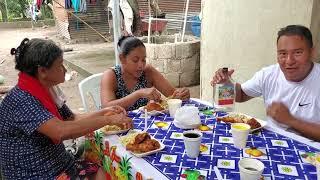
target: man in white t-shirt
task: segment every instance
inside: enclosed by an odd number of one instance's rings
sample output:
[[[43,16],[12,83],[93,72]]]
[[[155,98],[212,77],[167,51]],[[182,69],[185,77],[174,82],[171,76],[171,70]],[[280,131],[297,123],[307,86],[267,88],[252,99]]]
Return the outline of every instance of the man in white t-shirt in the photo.
[[[302,135],[320,141],[320,64],[315,63],[311,60],[314,53],[312,35],[309,29],[303,26],[297,25],[290,25],[278,31],[277,46],[277,64],[266,67],[259,71],[249,80],[242,84],[236,84],[236,102],[244,102],[254,97],[262,96],[266,105],[269,123],[273,126],[279,127],[283,129],[291,128]],[[222,72],[222,68],[215,72],[211,85],[224,82],[227,78]],[[231,69],[228,73],[230,75],[235,71]]]

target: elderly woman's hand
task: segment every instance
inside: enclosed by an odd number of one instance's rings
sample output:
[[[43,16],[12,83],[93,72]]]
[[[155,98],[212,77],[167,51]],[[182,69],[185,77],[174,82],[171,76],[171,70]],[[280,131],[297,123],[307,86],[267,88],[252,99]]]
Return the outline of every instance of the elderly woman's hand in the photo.
[[[228,72],[228,75],[224,74],[223,72],[223,68],[221,68],[217,70],[214,75],[211,81],[211,85],[214,86],[215,84],[224,83],[228,80],[228,76],[231,76],[233,74],[234,70],[232,69],[231,68]]]
[[[109,120],[108,125],[115,125],[121,128],[122,129],[131,129],[133,127],[133,123],[132,119],[126,116],[116,116],[116,117]]]
[[[102,116],[103,115],[110,116],[118,114],[121,114],[126,115],[126,110],[120,106],[116,105],[117,106],[112,106],[101,109]]]
[[[188,88],[180,88],[176,89],[173,93],[171,97],[174,98],[184,100],[186,100],[190,98],[190,92]]]

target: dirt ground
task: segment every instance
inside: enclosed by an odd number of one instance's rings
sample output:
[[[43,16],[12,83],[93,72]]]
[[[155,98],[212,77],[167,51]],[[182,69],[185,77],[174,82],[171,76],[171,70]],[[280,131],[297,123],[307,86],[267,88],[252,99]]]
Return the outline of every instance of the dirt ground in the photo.
[[[59,43],[63,47],[71,47],[77,45],[72,45],[64,44],[62,40],[58,38],[55,28],[50,27],[45,29],[41,28],[37,28],[33,30],[31,28],[15,29],[0,29],[0,64],[0,75],[5,76],[5,83],[0,86],[12,86],[16,85],[17,81],[17,77],[18,71],[13,67],[15,66],[14,59],[10,54],[10,48],[16,48],[25,37],[30,38],[42,38],[51,39]],[[64,83],[60,85],[67,98],[67,103],[71,109],[75,112],[82,112],[82,105],[78,88],[78,83],[84,78],[78,73],[73,79]],[[69,73],[73,70],[67,67]]]
[[[5,76],[5,83],[0,85],[1,86],[12,86],[16,85],[17,81],[17,77],[18,71],[15,70],[14,65],[15,67],[14,58],[10,54],[10,49],[18,47],[23,38],[39,38],[50,39],[56,42],[63,49],[71,48],[74,50],[71,52],[65,52],[65,56],[71,56],[70,60],[73,59],[80,58],[78,53],[87,51],[92,48],[92,44],[89,43],[85,44],[72,44],[68,43],[60,38],[59,37],[55,28],[53,27],[48,28],[37,28],[33,29],[29,28],[11,29],[0,29],[0,75]],[[78,88],[78,83],[85,78],[79,74],[78,74],[71,79],[73,80],[67,81],[60,85],[67,98],[67,103],[70,108],[75,112],[83,112],[83,108]],[[199,98],[199,86],[192,86],[194,87],[189,87],[190,91],[191,97]],[[112,43],[96,43],[93,47],[103,49],[108,48],[112,48]],[[72,70],[71,68],[67,67],[69,74]],[[93,105],[91,105],[90,110],[93,110]],[[85,56],[83,52],[81,56]]]

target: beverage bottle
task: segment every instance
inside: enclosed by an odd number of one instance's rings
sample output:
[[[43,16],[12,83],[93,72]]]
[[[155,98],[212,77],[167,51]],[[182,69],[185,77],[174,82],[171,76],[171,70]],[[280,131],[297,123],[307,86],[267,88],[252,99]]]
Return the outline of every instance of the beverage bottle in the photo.
[[[213,96],[214,103],[213,103],[215,112],[216,111],[222,111],[229,112],[234,111],[235,103],[235,83],[233,79],[228,75],[228,68],[223,68],[223,72],[227,78],[225,82],[217,84],[213,87]]]

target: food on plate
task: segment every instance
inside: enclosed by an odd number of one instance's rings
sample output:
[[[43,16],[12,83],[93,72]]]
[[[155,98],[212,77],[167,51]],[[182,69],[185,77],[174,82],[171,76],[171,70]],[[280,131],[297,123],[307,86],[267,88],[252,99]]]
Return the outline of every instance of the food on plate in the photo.
[[[245,154],[246,152],[247,154],[255,157],[259,157],[265,155],[263,152],[255,147],[251,147],[251,148],[245,150]]]
[[[153,111],[160,111],[164,110],[164,109],[160,103],[159,102],[149,101],[147,105],[146,104],[145,108],[148,112]]]
[[[110,134],[110,132],[120,131],[124,130],[128,130],[131,128],[127,127],[126,127],[122,124],[116,124],[118,125],[112,124],[114,125],[107,125],[99,129],[101,130],[101,131],[107,134]],[[122,118],[128,118],[131,120],[132,123],[132,119],[128,117],[127,117],[126,116]],[[114,114],[116,114],[115,112]]]
[[[245,123],[251,126],[251,129],[256,129],[261,127],[261,124],[254,118],[252,118],[250,119]]]
[[[157,140],[153,139],[151,139],[150,135],[146,132],[142,132],[144,133],[136,133],[130,134],[125,137],[123,137],[120,139],[123,145],[124,144],[126,148],[126,149],[135,153],[143,153],[155,150],[160,148],[160,144]]]
[[[168,109],[168,104],[167,100],[165,100],[161,99],[159,102],[161,106],[165,109]],[[168,97],[168,99],[169,99],[169,98]]]
[[[107,125],[101,128],[101,130],[105,132],[112,131],[118,131],[122,130],[121,127],[120,127],[116,125]]]
[[[231,114],[225,117],[218,117],[218,120],[220,120],[227,123],[245,123],[251,126],[251,129],[256,129],[261,127],[261,124],[254,118],[252,118],[242,114]]]

